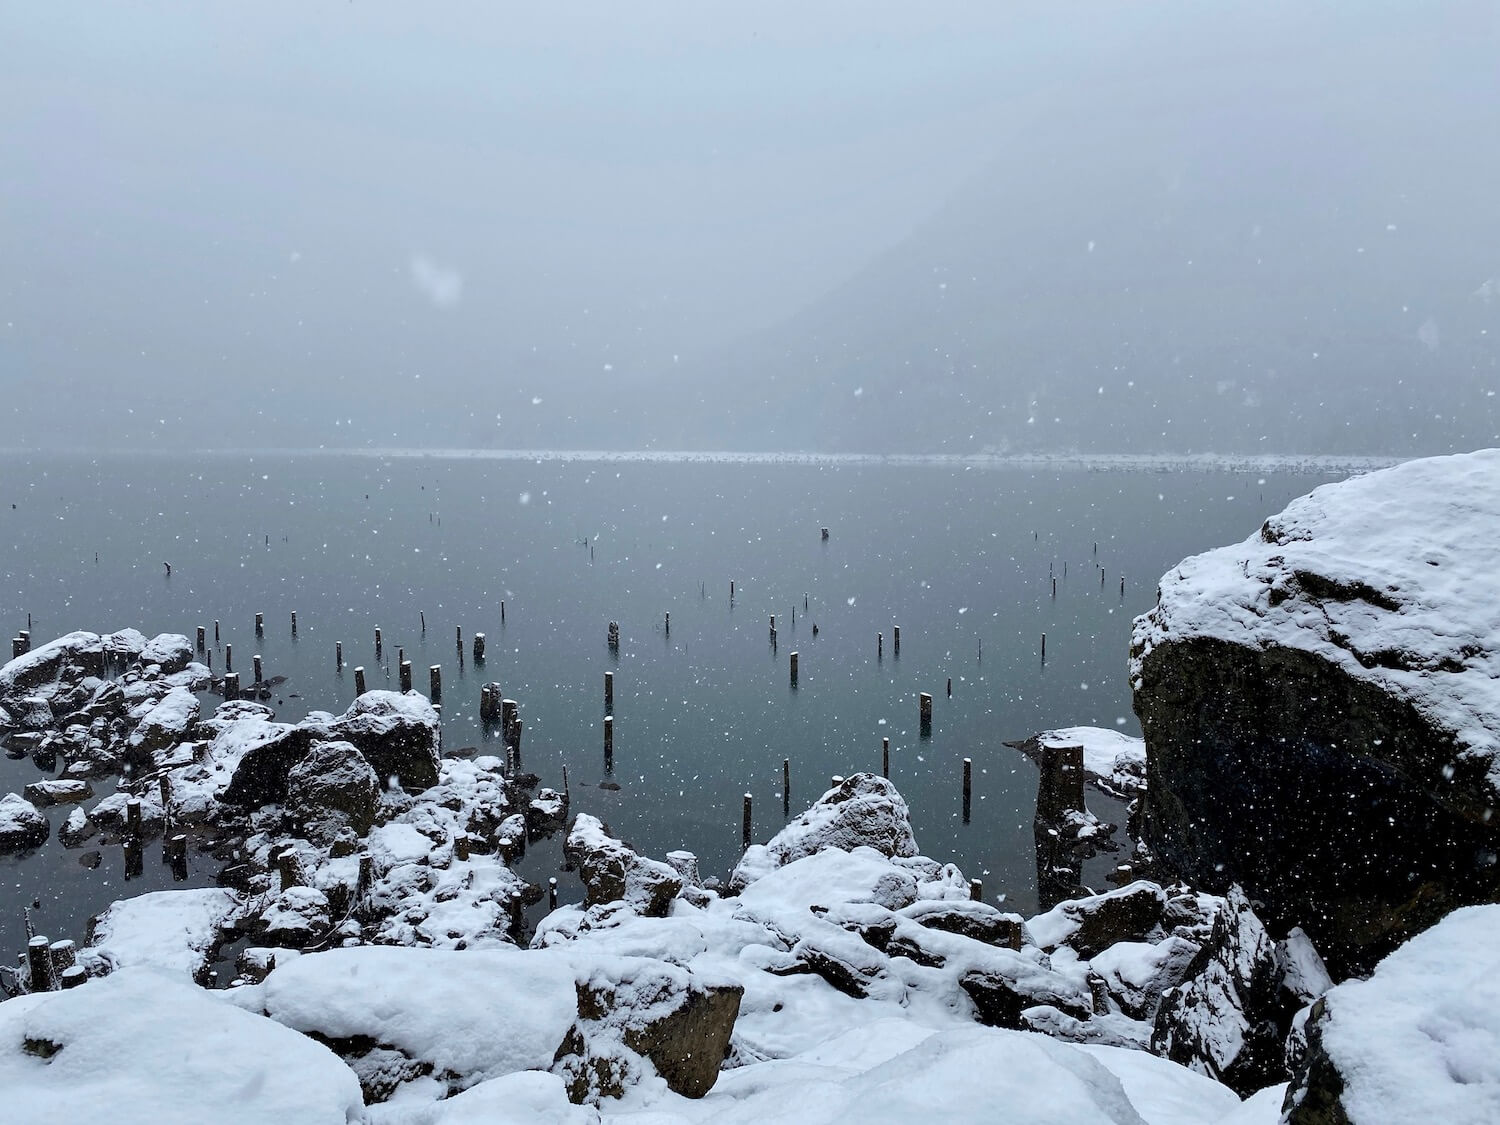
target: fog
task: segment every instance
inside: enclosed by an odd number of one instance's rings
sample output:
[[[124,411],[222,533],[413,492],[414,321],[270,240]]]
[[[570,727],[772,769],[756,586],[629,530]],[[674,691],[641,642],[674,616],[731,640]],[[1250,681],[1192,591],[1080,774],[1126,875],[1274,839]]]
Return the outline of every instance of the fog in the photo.
[[[389,446],[979,452],[1017,450],[1423,453],[1500,443],[1495,342],[1500,333],[1500,10],[1491,3],[839,4],[310,4],[270,0],[252,5],[8,4],[0,23],[0,446],[91,449]]]

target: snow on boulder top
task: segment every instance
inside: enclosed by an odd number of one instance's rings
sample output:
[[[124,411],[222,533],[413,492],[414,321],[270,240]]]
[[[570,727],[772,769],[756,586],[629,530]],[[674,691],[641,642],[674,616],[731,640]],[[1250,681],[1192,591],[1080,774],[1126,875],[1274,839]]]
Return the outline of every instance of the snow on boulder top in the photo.
[[[1500,948],[1494,938],[1500,931],[1500,904],[1461,908],[1384,959],[1369,980],[1344,982],[1327,994],[1309,1023],[1310,1064],[1293,1083],[1291,1121],[1300,1121],[1302,1110],[1327,1112],[1327,1098],[1336,1098],[1353,1125],[1390,1122],[1443,1122],[1449,1125],[1476,1125],[1500,1121]]]
[[[181,979],[146,968],[126,969],[72,990],[31,994],[0,1004],[0,1090],[4,1090],[2,1117],[13,1122],[109,1122],[113,1125],[200,1125],[207,1120],[233,1121],[238,1125],[340,1125],[365,1119],[360,1087],[354,1073],[327,1047],[259,1015],[251,1014]]]
[[[0,669],[0,698],[10,698],[22,695],[71,671],[97,675],[103,671],[103,653],[101,637],[96,633],[77,631],[55,639],[11,660]]]
[[[1198,638],[1217,639],[1257,649],[1286,648],[1311,653],[1407,702],[1431,724],[1452,734],[1488,784],[1489,796],[1500,800],[1500,577],[1493,560],[1500,510],[1500,449],[1419,460],[1319,488],[1293,502],[1246,541],[1186,559],[1161,579],[1157,606],[1134,622],[1131,657],[1132,686],[1142,687],[1142,665],[1157,645]]]

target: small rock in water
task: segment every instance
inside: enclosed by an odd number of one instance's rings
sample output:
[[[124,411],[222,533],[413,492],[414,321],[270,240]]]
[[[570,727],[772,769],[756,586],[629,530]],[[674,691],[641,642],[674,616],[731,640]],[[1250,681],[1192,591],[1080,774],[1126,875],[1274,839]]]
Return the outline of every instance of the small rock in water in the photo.
[[[103,860],[101,854],[97,849],[82,853],[79,857],[79,861],[80,865],[90,870],[97,869]]]
[[[599,783],[599,788],[608,791],[619,791],[622,787],[616,782],[607,780]]]

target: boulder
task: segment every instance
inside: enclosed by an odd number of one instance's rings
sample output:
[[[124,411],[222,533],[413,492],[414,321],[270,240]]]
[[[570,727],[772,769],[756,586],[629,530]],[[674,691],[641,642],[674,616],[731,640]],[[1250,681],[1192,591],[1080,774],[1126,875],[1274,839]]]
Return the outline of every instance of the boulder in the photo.
[[[868,773],[857,773],[823,794],[816,802],[763,845],[749,847],[731,877],[730,890],[736,893],[767,872],[830,847],[851,851],[860,846],[869,847],[888,857],[914,857],[919,852],[910,826],[909,809],[903,797],[887,779]]]
[[[45,698],[35,695],[16,697],[10,701],[9,708],[12,730],[41,733],[51,730],[56,726],[56,720],[49,703]]]
[[[1242,1097],[1285,1079],[1283,1043],[1291,1015],[1280,1003],[1282,972],[1275,944],[1239,889],[1234,886],[1224,900],[1209,937],[1186,969],[1184,983],[1163,993],[1153,1026],[1151,1050],[1227,1085]]]
[[[1369,969],[1382,955],[1459,905],[1500,899],[1500,821],[1490,814],[1500,802],[1500,607],[1492,567],[1494,528],[1500,524],[1500,449],[1419,461],[1317,489],[1272,518],[1246,542],[1187,559],[1161,579],[1157,607],[1135,621],[1131,655],[1132,689],[1147,745],[1149,778],[1142,818],[1143,837],[1159,861],[1194,885],[1217,891],[1238,882],[1259,902],[1278,931],[1300,924],[1315,941],[1336,977]]]
[[[98,833],[98,828],[88,817],[82,808],[75,807],[71,810],[59,832],[59,841],[66,848],[80,847]]]
[[[0,799],[0,854],[8,853],[41,846],[50,836],[50,823],[30,801],[13,792]]]
[[[636,913],[650,917],[665,917],[683,885],[681,877],[669,865],[640,856],[626,844],[613,837],[599,819],[588,814],[579,814],[568,834],[563,852],[570,863],[577,867],[585,888],[585,908],[622,900]]]
[[[373,823],[381,791],[379,779],[365,758],[353,744],[345,741],[315,743],[308,752],[288,773],[286,800],[291,808],[308,821],[340,819],[361,836],[367,834]]]
[[[50,779],[28,784],[24,791],[24,798],[32,804],[45,807],[60,804],[77,802],[89,799],[93,796],[93,788],[87,781],[72,779]]]
[[[282,891],[260,914],[258,920],[259,939],[267,945],[297,948],[309,945],[326,934],[331,924],[328,899],[322,890],[306,886],[291,886]]]
[[[23,696],[37,695],[49,700],[88,677],[101,677],[104,673],[104,656],[101,638],[98,634],[80,631],[52,640],[8,662],[0,670],[0,699],[9,708],[14,700]]]
[[[144,769],[153,765],[156,754],[170,749],[187,738],[198,720],[201,708],[198,700],[189,689],[179,687],[169,691],[144,716],[131,734],[126,744],[125,757],[131,764]]]
[[[441,729],[438,715],[426,698],[413,692],[402,694],[386,691],[369,691],[357,699],[345,713],[327,725],[331,736],[352,743],[360,750],[382,781],[394,777],[410,792],[419,792],[437,784],[440,759]]]
[[[1064,902],[1030,922],[1032,932],[1041,946],[1050,949],[1065,943],[1083,959],[1090,958],[1118,942],[1147,940],[1163,921],[1167,904],[1167,895],[1159,885],[1145,881],[1138,881],[1113,891]]]
[[[960,935],[991,945],[1019,950],[1024,943],[1025,927],[1020,915],[1004,913],[987,903],[969,900],[920,900],[900,910],[901,915],[927,928]]]
[[[673,1092],[689,1098],[702,1098],[712,1089],[727,1052],[744,989],[737,984],[706,984],[687,970],[665,962],[631,959],[609,959],[577,982],[578,1018],[565,1036],[555,1056],[551,1072],[562,1076],[571,1102],[598,1104],[602,1099],[619,1097],[646,1072],[638,1060],[645,1059]]]
[[[111,794],[100,801],[88,813],[88,817],[100,830],[117,835],[124,833],[128,826],[128,806],[133,795],[124,791]],[[162,830],[165,822],[164,812],[157,793],[147,792],[140,797],[143,832],[152,835]]]
[[[1306,1025],[1307,1051],[1285,1097],[1282,1120],[1290,1125],[1382,1125],[1387,1122],[1489,1123],[1500,1119],[1500,947],[1494,940],[1500,929],[1500,905],[1460,909],[1383,960],[1368,980],[1347,982],[1332,989],[1313,1006]]]
[[[159,665],[162,675],[171,675],[181,672],[187,668],[194,656],[194,647],[187,637],[177,634],[163,633],[155,637],[144,646],[139,655],[139,662],[144,665]]]
[[[222,799],[226,803],[253,807],[282,803],[286,800],[289,777],[294,767],[304,759],[321,736],[316,730],[303,726],[264,723],[252,736],[250,745],[239,758]],[[258,716],[247,720],[234,720],[243,723],[262,723]]]

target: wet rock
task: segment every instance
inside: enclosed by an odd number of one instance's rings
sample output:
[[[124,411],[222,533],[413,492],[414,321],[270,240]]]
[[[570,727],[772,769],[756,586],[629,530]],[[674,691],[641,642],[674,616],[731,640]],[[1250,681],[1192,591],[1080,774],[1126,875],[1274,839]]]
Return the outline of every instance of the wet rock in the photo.
[[[139,662],[144,665],[158,665],[162,674],[169,675],[181,672],[188,667],[194,657],[194,647],[186,636],[164,633],[158,635],[145,645],[139,655]]]
[[[75,807],[69,813],[63,825],[59,830],[59,840],[67,849],[81,846],[97,834],[98,828],[88,817],[82,808]]]
[[[568,804],[563,795],[549,788],[542,788],[535,799],[530,802],[526,813],[528,830],[532,836],[540,837],[548,835],[560,828],[566,819]]]
[[[138,724],[126,743],[125,759],[138,768],[150,768],[154,763],[156,755],[170,749],[186,739],[199,718],[201,707],[193,693],[185,688],[174,688],[166,693],[145,715]]]
[[[291,886],[280,892],[258,917],[257,923],[260,939],[267,945],[299,948],[312,944],[326,934],[331,924],[328,898],[323,891],[308,886]]]
[[[1157,607],[1134,623],[1131,665],[1134,705],[1146,737],[1151,777],[1141,826],[1157,860],[1196,886],[1220,892],[1231,883],[1243,884],[1278,930],[1299,924],[1310,934],[1336,977],[1367,970],[1385,953],[1460,905],[1500,899],[1500,820],[1489,812],[1500,803],[1500,607],[1490,583],[1494,530],[1500,516],[1500,450],[1422,460],[1319,488],[1271,519],[1248,541],[1185,560],[1162,579]]]
[[[1238,887],[1230,888],[1209,937],[1187,968],[1185,983],[1164,993],[1154,1021],[1151,1051],[1216,1079],[1243,1096],[1286,1079],[1282,1045],[1290,1015],[1280,1003],[1281,967],[1274,943]]]
[[[564,850],[569,862],[577,867],[585,887],[585,908],[619,900],[626,902],[635,913],[650,917],[665,917],[683,885],[681,877],[668,865],[640,856],[627,845],[611,836],[601,821],[587,814],[579,814],[569,832]]]
[[[336,820],[346,824],[361,836],[368,833],[374,821],[380,795],[380,780],[365,758],[353,744],[345,741],[316,743],[288,773],[286,801],[297,814],[307,820]],[[336,823],[330,831],[338,831]]]
[[[396,777],[401,786],[411,792],[419,792],[437,784],[440,764],[440,726],[437,714],[427,699],[415,693],[400,694],[387,691],[370,691],[359,697],[347,711],[328,725],[331,736],[355,744],[381,779]]]
[[[573,1104],[596,1104],[605,1099],[618,1098],[648,1070],[639,1064],[644,1059],[675,1093],[691,1098],[703,1098],[712,1088],[729,1049],[731,1035],[744,990],[738,985],[704,983],[685,969],[659,962],[630,959],[602,968],[577,983],[578,1018],[559,1046],[551,1070],[562,1077]]]
[[[859,773],[846,778],[763,845],[751,845],[731,876],[730,887],[735,893],[769,871],[833,846],[849,851],[862,846],[870,847],[888,857],[916,857],[918,849],[910,826],[909,809],[903,797],[888,780],[869,773]]]
[[[93,798],[93,788],[86,781],[67,779],[53,779],[30,783],[25,787],[24,798],[35,805],[44,807],[53,805],[77,802]]]
[[[15,793],[8,793],[0,801],[0,854],[8,853],[41,846],[50,836],[50,823],[36,808],[32,803]]]

